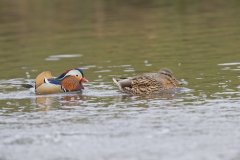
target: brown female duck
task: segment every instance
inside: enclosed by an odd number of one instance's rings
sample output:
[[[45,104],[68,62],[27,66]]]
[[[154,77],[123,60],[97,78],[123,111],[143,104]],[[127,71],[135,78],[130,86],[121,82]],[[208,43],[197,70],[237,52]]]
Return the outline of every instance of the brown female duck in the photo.
[[[161,93],[161,92],[177,88],[177,87],[179,84],[178,80],[174,77],[172,72],[168,69],[161,69],[159,72],[155,73],[147,73],[133,77],[127,78],[123,78],[117,79],[113,78],[113,82],[119,87],[120,91],[131,94],[135,95],[150,94],[157,93]]]

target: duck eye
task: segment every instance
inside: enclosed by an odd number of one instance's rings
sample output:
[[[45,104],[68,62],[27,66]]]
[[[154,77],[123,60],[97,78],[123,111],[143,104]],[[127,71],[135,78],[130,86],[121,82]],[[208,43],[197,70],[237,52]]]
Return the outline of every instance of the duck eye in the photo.
[[[76,75],[77,77],[79,76],[77,75]]]

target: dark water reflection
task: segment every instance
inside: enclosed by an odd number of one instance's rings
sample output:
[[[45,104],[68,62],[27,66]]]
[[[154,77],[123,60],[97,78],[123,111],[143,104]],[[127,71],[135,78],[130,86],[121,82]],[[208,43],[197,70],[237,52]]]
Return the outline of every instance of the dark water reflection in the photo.
[[[240,34],[240,5],[238,1],[230,0],[198,1],[182,0],[170,1],[164,0],[160,1],[152,0],[146,1],[138,0],[120,1],[116,0],[108,1],[104,0],[36,1],[24,0],[20,1],[0,1],[0,64],[0,159],[131,159],[210,159],[230,159],[235,160],[239,159],[240,129],[239,125],[240,117],[240,80],[240,50],[239,46]],[[112,82],[112,77],[131,76],[144,72],[158,71],[162,67],[169,67],[184,84],[178,93],[149,96],[130,96],[119,92]],[[43,70],[50,70],[56,75],[69,68],[79,66],[85,70],[87,78],[91,80],[83,93],[61,94],[42,96],[36,96],[31,90],[27,90],[21,87],[21,83],[34,83],[34,77]]]

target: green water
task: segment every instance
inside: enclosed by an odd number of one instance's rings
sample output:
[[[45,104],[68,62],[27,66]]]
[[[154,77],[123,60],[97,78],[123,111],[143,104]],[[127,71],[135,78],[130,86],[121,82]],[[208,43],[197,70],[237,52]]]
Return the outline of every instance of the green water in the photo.
[[[47,1],[49,0],[35,1],[26,0],[18,1],[9,1],[5,0],[0,2],[0,118],[0,159],[77,159],[81,158],[86,159],[159,159],[239,159],[240,129],[239,125],[240,115],[240,4],[237,0],[201,1],[180,0],[172,1],[164,0],[160,1],[154,0],[143,1],[131,0],[127,1],[111,0]],[[130,96],[120,93],[111,81],[113,77],[132,76],[140,73],[157,71],[164,67],[170,68],[178,79],[184,83],[182,92],[172,95],[145,97]],[[84,69],[86,77],[91,81],[85,87],[83,94],[53,95],[40,97],[21,87],[21,83],[34,83],[35,76],[45,70],[50,70],[54,75],[58,75],[67,69],[79,66]]]

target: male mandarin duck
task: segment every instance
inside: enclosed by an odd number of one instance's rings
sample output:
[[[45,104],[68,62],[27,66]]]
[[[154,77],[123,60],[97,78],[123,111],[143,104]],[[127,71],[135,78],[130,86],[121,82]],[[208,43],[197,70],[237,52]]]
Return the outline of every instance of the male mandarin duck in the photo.
[[[84,88],[82,84],[83,83],[87,82],[89,81],[85,78],[82,70],[78,68],[76,68],[74,69],[68,70],[63,73],[59,76],[57,77],[53,77],[50,71],[45,71],[41,73],[36,77],[35,84],[35,90],[36,94],[48,94],[65,92],[76,91],[80,91]]]
[[[120,91],[131,94],[136,95],[142,95],[147,94],[145,95],[156,93],[161,93],[161,92],[173,89],[176,89],[179,84],[179,81],[174,77],[172,72],[168,69],[161,69],[159,72],[155,73],[147,73],[133,77],[116,79],[114,78],[113,77],[113,82],[119,87]]]

